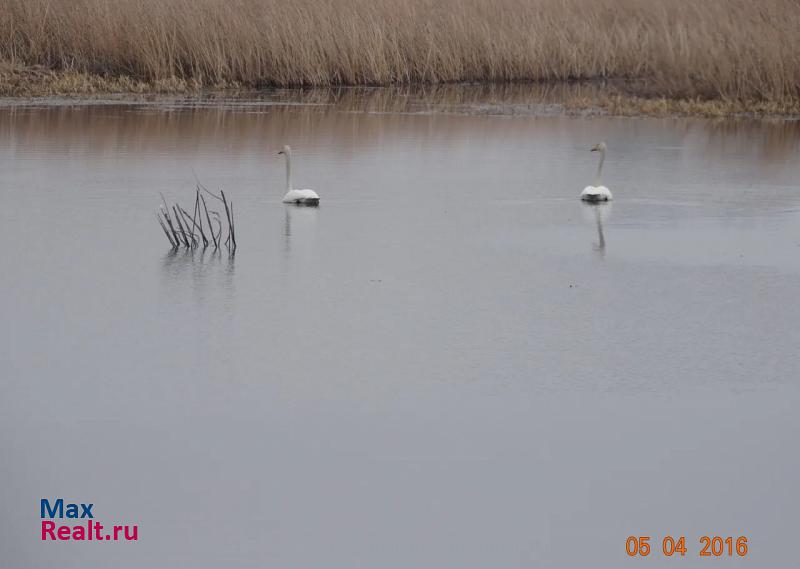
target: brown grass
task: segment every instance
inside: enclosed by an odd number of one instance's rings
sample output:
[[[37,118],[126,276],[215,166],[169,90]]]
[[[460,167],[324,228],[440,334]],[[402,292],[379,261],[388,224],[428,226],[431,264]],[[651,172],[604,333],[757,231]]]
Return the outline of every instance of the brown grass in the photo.
[[[800,98],[800,0],[0,0],[0,58],[5,64],[0,91],[11,93],[16,70],[42,69],[42,74],[59,72],[44,82],[57,92],[88,90],[178,91],[213,85],[273,86],[436,83],[447,82],[564,81],[610,79],[629,83],[631,94],[648,98],[766,102],[779,107],[796,106]]]

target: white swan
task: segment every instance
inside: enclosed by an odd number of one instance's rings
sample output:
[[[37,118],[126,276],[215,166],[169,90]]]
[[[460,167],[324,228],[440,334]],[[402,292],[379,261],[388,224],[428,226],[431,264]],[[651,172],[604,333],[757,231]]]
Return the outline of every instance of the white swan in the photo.
[[[279,153],[285,155],[286,167],[286,182],[287,192],[281,201],[284,203],[290,203],[299,205],[318,206],[320,198],[317,193],[310,189],[293,189],[292,185],[291,170],[291,146],[285,145]]]
[[[603,141],[601,143],[594,145],[591,149],[592,152],[599,151],[601,156],[597,172],[595,186],[588,186],[582,191],[580,196],[581,200],[591,202],[610,201],[613,197],[611,191],[606,187],[601,184],[601,177],[602,169],[605,157],[606,145]]]

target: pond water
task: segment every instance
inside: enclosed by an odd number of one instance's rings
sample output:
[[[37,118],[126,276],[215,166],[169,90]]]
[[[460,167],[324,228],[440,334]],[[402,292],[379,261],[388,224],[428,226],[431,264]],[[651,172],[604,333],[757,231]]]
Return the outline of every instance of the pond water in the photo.
[[[664,535],[686,536],[689,553],[683,562],[652,553],[648,566],[695,566],[701,535],[748,536],[751,566],[778,567],[795,558],[800,387],[800,124],[790,122],[570,117],[462,101],[413,99],[382,91],[339,98],[283,92],[265,100],[7,105],[0,107],[0,315],[0,552],[8,568],[504,567],[613,568],[628,562],[624,544],[629,535],[652,536],[657,551]],[[195,175],[210,189],[224,189],[235,203],[238,251],[171,251],[153,215],[162,198],[193,204]],[[98,522],[139,524],[139,542],[57,543],[40,541],[40,498],[93,503]],[[321,194],[319,209],[283,206],[284,164],[277,152],[285,142],[294,146],[294,181]],[[594,208],[577,200],[582,187],[594,181],[597,157],[588,148],[604,139],[609,147],[602,180],[616,194],[614,203]],[[704,568],[744,561],[704,559]]]

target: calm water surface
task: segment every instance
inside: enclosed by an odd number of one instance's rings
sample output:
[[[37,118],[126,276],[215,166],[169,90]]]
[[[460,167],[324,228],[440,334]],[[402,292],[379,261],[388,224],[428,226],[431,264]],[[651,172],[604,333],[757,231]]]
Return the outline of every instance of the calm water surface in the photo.
[[[382,99],[366,105],[322,102],[298,95],[281,103],[10,106],[0,108],[0,552],[3,568],[504,567],[613,568],[628,564],[624,541],[628,535],[686,535],[691,554],[679,561],[654,554],[644,562],[652,567],[788,567],[796,557],[800,351],[800,123],[592,118],[428,111]],[[210,251],[171,252],[152,214],[161,199],[193,201],[194,173],[209,187],[225,189],[236,204],[239,248],[234,257]],[[44,543],[39,540],[39,499],[56,497],[92,503],[99,522],[140,523],[139,543]],[[295,182],[317,190],[324,200],[317,210],[281,205],[285,169],[276,151],[286,142],[295,148]],[[604,182],[616,193],[613,205],[597,208],[580,203],[577,193],[594,178],[597,157],[587,149],[602,139],[609,145]],[[749,536],[752,550],[747,560],[697,559],[698,536]]]

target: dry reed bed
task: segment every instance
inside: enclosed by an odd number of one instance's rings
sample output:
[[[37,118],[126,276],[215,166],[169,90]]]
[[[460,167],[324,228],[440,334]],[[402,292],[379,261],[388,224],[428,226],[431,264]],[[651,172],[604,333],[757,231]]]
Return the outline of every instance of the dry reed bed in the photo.
[[[0,0],[0,57],[11,69],[38,66],[83,77],[111,78],[111,84],[186,86],[240,85],[255,86],[394,84],[476,81],[548,81],[612,79],[630,81],[631,94],[649,97],[720,99],[798,104],[800,95],[800,0],[107,0]]]

